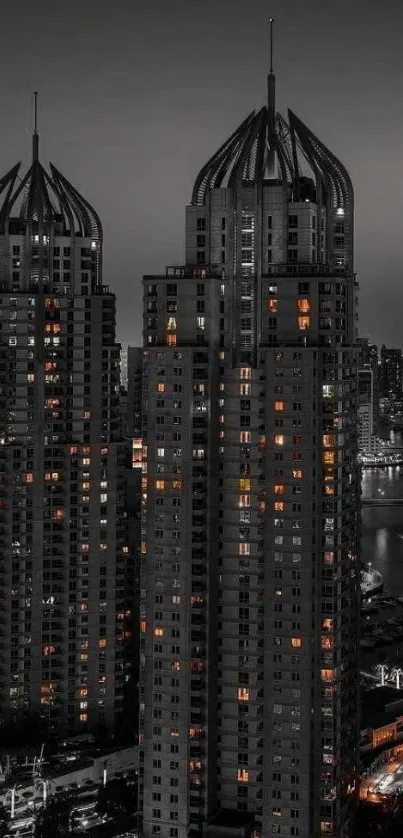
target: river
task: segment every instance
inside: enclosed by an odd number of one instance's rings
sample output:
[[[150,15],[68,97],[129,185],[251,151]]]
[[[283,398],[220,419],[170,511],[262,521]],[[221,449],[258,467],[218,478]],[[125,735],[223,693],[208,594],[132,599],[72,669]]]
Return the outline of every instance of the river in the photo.
[[[396,507],[364,507],[362,511],[362,560],[366,563],[370,563],[383,574],[385,592],[398,596],[403,595],[403,505]],[[403,466],[390,468],[376,468],[363,471],[362,488],[363,497],[375,497],[380,494],[384,497],[396,497],[403,498]],[[403,446],[403,434],[391,432],[390,440],[398,446]]]

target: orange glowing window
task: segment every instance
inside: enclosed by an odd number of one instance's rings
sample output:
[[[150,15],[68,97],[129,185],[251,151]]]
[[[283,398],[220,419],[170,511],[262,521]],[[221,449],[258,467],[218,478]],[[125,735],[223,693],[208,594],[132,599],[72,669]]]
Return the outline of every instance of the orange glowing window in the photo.
[[[78,453],[78,446],[71,446],[70,449],[70,455],[77,455]]]
[[[53,520],[58,522],[63,521],[65,516],[65,510],[60,508],[58,509],[53,510],[52,514],[52,518]]]
[[[276,434],[278,435],[275,435],[274,440],[275,445],[279,445],[280,446],[284,445],[284,435],[280,434]]]
[[[26,481],[27,483],[31,483],[35,480],[34,479],[33,473],[27,473],[26,476]]]
[[[238,546],[238,551],[239,555],[250,555],[250,543],[244,542],[240,542]]]
[[[88,714],[86,713],[80,713],[79,718],[80,722],[84,722],[83,723],[87,722],[88,716]]]
[[[292,477],[295,479],[302,479],[303,477],[303,471],[300,469],[293,469],[292,472]]]
[[[154,636],[157,637],[164,637],[164,629],[160,627],[155,627],[154,630]]]
[[[50,645],[47,645],[43,646],[43,655],[46,657],[51,655],[56,651],[54,646]]]
[[[308,316],[299,316],[298,319],[298,326],[299,330],[303,331],[307,330],[310,326],[310,317]]]
[[[249,772],[244,768],[238,768],[237,775],[237,781],[241,783],[248,783],[249,781]]]
[[[325,465],[330,465],[334,464],[336,459],[336,455],[334,451],[324,451],[322,455],[322,460]]]
[[[335,490],[334,486],[326,485],[325,488],[325,495],[328,496],[334,496],[335,494]]]
[[[240,491],[250,491],[251,489],[251,481],[250,479],[240,478],[238,482],[238,486]]]
[[[259,438],[258,445],[259,449],[263,449],[266,448],[267,442],[267,437],[264,435],[260,435]]]
[[[249,508],[250,506],[250,495],[240,495],[239,500],[239,507],[242,508]]]
[[[147,553],[147,543],[144,541],[142,541],[141,544],[141,555],[146,555]]]
[[[143,619],[140,623],[140,629],[141,633],[146,633],[146,621],[144,620]]]
[[[237,697],[239,701],[249,701],[249,690],[243,687],[239,687],[237,691]]]
[[[165,481],[163,480],[156,480],[155,485],[156,490],[161,491],[163,491],[165,488]]]
[[[251,379],[251,368],[249,367],[245,367],[240,369],[240,378],[243,379]]]
[[[98,644],[99,648],[106,648],[107,644],[107,642],[106,638],[100,638]]]
[[[285,506],[284,502],[280,501],[276,501],[274,504],[274,510],[277,512],[283,512],[285,508]]]
[[[336,436],[332,434],[324,434],[322,438],[322,443],[325,448],[329,448],[335,447],[336,443]]]
[[[157,392],[160,393],[164,393],[166,388],[166,387],[165,383],[161,382],[160,381],[157,385]]]
[[[310,301],[306,298],[300,298],[297,303],[297,307],[299,314],[304,315],[309,314],[310,310],[311,310]]]
[[[335,672],[334,669],[322,669],[321,672],[321,680],[326,681],[324,682],[329,682],[333,681],[335,676]]]
[[[333,564],[334,562],[334,552],[330,551],[326,551],[324,554],[324,561],[329,564]]]
[[[302,639],[299,637],[292,637],[291,640],[291,644],[293,648],[301,648],[302,644]]]
[[[322,622],[322,625],[323,629],[328,630],[333,630],[333,619],[331,618],[324,618]]]
[[[260,514],[263,514],[266,510],[266,505],[265,501],[260,501],[258,505],[258,510]]]
[[[240,434],[239,439],[241,443],[250,443],[252,438],[251,433],[251,431],[241,431]]]
[[[181,668],[181,666],[180,661],[177,660],[172,663],[172,670],[176,672],[179,672]]]
[[[167,346],[173,347],[177,345],[177,336],[174,334],[167,334]]]
[[[88,693],[88,692],[87,688],[81,688],[79,691],[79,693],[80,697],[84,698],[87,697]]]
[[[278,484],[274,486],[274,493],[277,495],[283,495],[285,490],[285,489],[284,485],[280,484]]]
[[[280,412],[284,410],[284,402],[282,401],[275,401],[275,406],[274,404],[275,410],[276,412]]]
[[[172,488],[176,490],[181,490],[182,488],[182,481],[180,480],[173,480],[172,483]]]
[[[278,303],[277,299],[273,298],[269,298],[267,301],[267,308],[270,313],[276,313],[278,310]]]
[[[245,383],[241,383],[240,385],[240,389],[239,391],[241,396],[247,396],[251,395],[251,384]]]
[[[91,411],[89,410],[85,410],[83,414],[84,421],[85,420],[89,420],[91,417]]]
[[[329,650],[332,649],[333,645],[333,641],[331,637],[327,636],[322,636],[321,641],[321,648],[325,650]]]

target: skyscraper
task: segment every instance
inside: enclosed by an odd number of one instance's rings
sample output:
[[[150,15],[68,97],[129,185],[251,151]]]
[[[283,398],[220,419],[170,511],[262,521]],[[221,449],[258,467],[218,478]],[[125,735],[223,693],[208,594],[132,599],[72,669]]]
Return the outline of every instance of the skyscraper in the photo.
[[[403,358],[401,349],[393,348],[389,348],[382,344],[380,359],[380,397],[400,401],[403,396]]]
[[[102,229],[97,213],[52,164],[48,173],[38,160],[38,134],[34,132],[32,165],[21,179],[18,164],[0,180],[0,502],[1,576],[0,712],[3,721],[27,712],[38,713],[58,732],[92,730],[100,724],[112,727],[121,710],[123,683],[123,652],[125,624],[124,571],[127,555],[124,509],[124,479],[121,464],[118,393],[119,387],[119,348],[115,339],[115,297],[102,282]]]
[[[186,221],[186,265],[144,279],[144,339],[143,396],[145,404],[143,494],[141,693],[140,697],[144,834],[176,838],[205,835],[350,837],[357,779],[357,643],[359,612],[359,475],[357,467],[356,286],[353,269],[353,188],[344,166],[291,111],[287,121],[275,111],[275,78],[270,70],[267,106],[250,114],[207,163],[196,178]]]

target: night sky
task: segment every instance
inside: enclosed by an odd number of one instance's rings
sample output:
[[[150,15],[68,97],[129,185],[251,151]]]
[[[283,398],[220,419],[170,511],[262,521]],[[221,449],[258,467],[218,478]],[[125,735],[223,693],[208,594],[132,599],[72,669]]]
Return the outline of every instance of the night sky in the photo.
[[[356,266],[360,283],[360,332],[380,343],[403,346],[403,5],[395,0],[383,0],[382,4],[359,0],[207,0],[79,0],[56,4],[53,0],[21,0],[3,9],[0,33],[0,100],[1,104],[0,167],[5,173],[19,158],[29,164],[33,89],[40,90],[40,157],[45,164],[50,158],[98,210],[105,231],[105,280],[118,295],[118,337],[125,343],[137,344],[141,339],[141,274],[158,272],[167,264],[183,263],[184,207],[190,198],[193,180],[201,166],[249,112],[265,103],[269,15],[276,18],[275,64],[279,111],[290,106],[348,167],[356,191]]]

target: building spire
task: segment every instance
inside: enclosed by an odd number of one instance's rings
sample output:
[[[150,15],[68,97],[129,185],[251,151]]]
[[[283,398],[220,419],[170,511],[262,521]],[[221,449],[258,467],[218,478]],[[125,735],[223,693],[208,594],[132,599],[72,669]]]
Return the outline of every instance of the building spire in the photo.
[[[270,66],[268,78],[268,107],[269,119],[274,126],[275,114],[275,77],[273,69],[274,51],[273,39],[274,31],[274,19],[270,17]]]
[[[38,92],[34,90],[34,131],[32,139],[32,152],[33,162],[39,161],[38,160],[39,142],[39,138],[37,129],[38,125]]]

